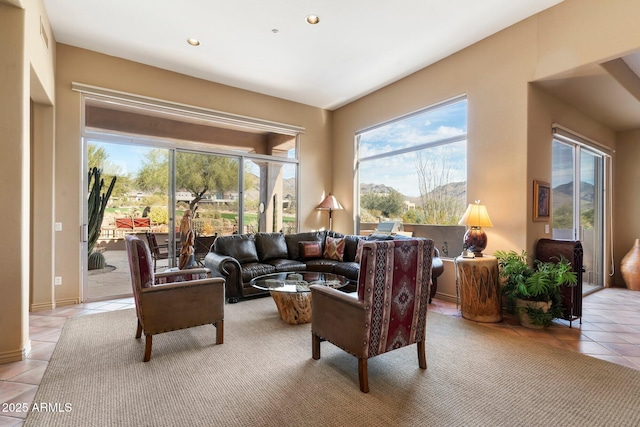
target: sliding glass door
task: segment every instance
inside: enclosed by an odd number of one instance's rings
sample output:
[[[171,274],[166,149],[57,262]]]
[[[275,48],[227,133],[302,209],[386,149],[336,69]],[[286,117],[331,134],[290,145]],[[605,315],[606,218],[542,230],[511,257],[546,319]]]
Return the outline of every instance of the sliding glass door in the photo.
[[[265,157],[261,158],[217,154],[173,148],[162,148],[142,141],[135,145],[115,140],[92,139],[87,141],[88,169],[95,167],[101,169],[107,188],[112,177],[116,176],[116,184],[107,205],[101,227],[101,233],[92,252],[100,252],[105,260],[104,268],[94,269],[85,261],[84,300],[96,300],[130,295],[131,289],[124,239],[127,234],[135,234],[149,242],[157,271],[176,266],[180,240],[179,225],[186,211],[190,209],[195,238],[195,262],[201,265],[216,236],[240,233],[275,232],[293,233],[297,231],[297,164]],[[158,253],[154,252],[153,244],[158,245]]]
[[[99,237],[92,250],[103,255],[104,264],[86,261],[85,275],[84,300],[95,300],[130,295],[132,291],[124,240],[126,234],[136,234],[146,240],[146,233],[153,233],[165,256],[157,260],[157,268],[165,268],[175,265],[174,258],[167,253],[172,236],[172,218],[168,209],[170,193],[169,180],[169,164],[170,150],[142,145],[133,145],[111,141],[92,139],[87,141],[87,159],[88,169],[95,167],[101,170],[104,181],[103,193],[107,189],[113,177],[117,179],[105,209]],[[85,243],[87,258],[89,249]]]
[[[251,233],[258,232],[272,232],[295,233],[297,229],[297,165],[268,160],[246,159],[245,164],[244,183],[245,187],[244,198],[244,215],[245,232]]]
[[[604,156],[584,146],[554,139],[553,144],[553,173],[552,182],[553,238],[567,240],[581,240],[584,252],[583,292],[588,292],[603,286],[604,282],[603,272],[604,228]]]

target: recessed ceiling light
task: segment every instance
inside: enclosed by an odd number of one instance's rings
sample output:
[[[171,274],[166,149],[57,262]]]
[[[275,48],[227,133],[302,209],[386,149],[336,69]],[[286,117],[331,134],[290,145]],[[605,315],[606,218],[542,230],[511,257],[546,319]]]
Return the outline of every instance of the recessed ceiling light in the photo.
[[[193,46],[199,46],[200,44],[199,40],[192,38],[188,38],[187,41],[187,43]]]
[[[308,15],[306,18],[306,22],[313,25],[314,25],[320,22],[320,18],[316,15],[311,14],[313,15]]]

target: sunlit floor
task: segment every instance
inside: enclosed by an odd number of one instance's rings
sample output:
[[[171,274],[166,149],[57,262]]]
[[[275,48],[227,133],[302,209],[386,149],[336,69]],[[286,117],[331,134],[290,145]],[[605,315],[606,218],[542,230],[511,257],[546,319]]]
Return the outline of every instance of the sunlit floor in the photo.
[[[570,350],[640,370],[640,292],[610,287],[586,296],[583,300],[583,321],[573,321],[573,327],[569,329],[569,323],[563,320],[557,321],[552,327],[541,330],[534,330],[521,327],[515,317],[507,315],[502,322],[493,324],[487,323],[481,324],[487,327],[494,328],[507,334],[516,334],[544,342],[551,345]],[[30,313],[30,337],[32,341],[32,350],[28,358],[23,361],[0,365],[0,403],[31,403],[46,369],[67,317],[85,315],[134,307],[133,298],[124,298],[105,301],[87,303],[57,308],[53,310]],[[430,310],[455,317],[461,322],[469,322],[462,318],[456,304],[435,298],[430,306]],[[0,413],[0,427],[22,425],[26,413]]]
[[[118,297],[125,295],[131,295],[131,289],[130,274],[126,250],[110,250],[103,253],[108,268],[101,270],[90,270],[88,273],[88,292],[86,296],[86,300],[94,300]],[[158,271],[163,271],[169,267],[167,259],[158,260],[156,267]]]

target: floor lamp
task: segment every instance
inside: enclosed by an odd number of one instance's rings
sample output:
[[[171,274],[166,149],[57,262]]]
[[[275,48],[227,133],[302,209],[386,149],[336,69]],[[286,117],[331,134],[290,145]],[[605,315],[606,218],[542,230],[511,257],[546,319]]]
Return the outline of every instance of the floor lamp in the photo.
[[[316,210],[329,210],[329,226],[328,230],[332,230],[332,210],[342,210],[344,209],[333,195],[330,192],[325,198],[316,208]]]

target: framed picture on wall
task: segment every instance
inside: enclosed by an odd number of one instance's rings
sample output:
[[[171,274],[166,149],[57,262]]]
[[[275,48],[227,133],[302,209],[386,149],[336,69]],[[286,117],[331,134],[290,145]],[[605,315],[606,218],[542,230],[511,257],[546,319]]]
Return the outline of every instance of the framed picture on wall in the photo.
[[[550,184],[542,181],[534,180],[533,197],[533,205],[534,209],[533,214],[533,221],[550,221],[550,209],[551,189]]]

